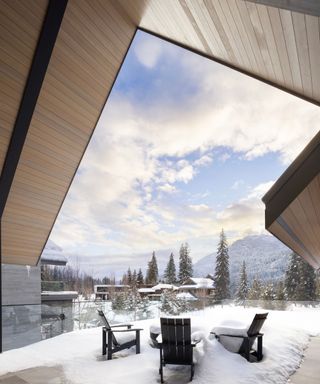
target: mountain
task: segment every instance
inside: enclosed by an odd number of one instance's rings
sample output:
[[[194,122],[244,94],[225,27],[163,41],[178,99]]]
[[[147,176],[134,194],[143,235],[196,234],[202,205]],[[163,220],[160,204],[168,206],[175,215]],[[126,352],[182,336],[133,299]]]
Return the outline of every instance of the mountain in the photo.
[[[289,261],[291,250],[274,237],[269,235],[251,235],[236,241],[229,247],[230,267],[230,273],[231,285],[236,286],[239,280],[240,268],[243,261],[245,261],[249,283],[256,277],[264,281],[276,281],[283,278]],[[214,274],[215,266],[216,252],[204,257],[194,264],[194,276],[205,276],[209,273]]]

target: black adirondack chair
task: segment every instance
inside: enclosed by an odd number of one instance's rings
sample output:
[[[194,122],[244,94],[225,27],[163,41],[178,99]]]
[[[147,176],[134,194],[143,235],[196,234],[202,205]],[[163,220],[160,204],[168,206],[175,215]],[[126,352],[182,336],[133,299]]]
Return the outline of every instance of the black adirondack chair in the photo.
[[[102,355],[107,355],[107,359],[111,360],[113,354],[119,351],[130,348],[134,345],[136,348],[136,354],[140,354],[140,331],[143,329],[137,328],[132,328],[131,324],[110,325],[103,311],[98,309],[98,313],[104,325],[102,328]],[[121,344],[118,342],[114,334],[114,333],[119,332],[125,333],[128,332],[135,332],[135,337]],[[115,328],[126,328],[124,329],[113,329]]]
[[[222,336],[234,337],[239,338],[243,338],[243,341],[241,345],[238,353],[243,356],[246,360],[250,362],[261,361],[263,357],[263,335],[260,331],[267,317],[268,313],[262,314],[256,314],[247,332],[247,336],[241,336],[229,334],[225,334],[215,335],[218,340]],[[257,338],[257,350],[252,349],[255,342]]]
[[[190,380],[192,380],[194,374],[193,351],[193,347],[198,343],[191,343],[191,324],[190,319],[174,318],[160,318],[162,341],[158,344],[160,349],[160,364],[159,373],[161,377],[161,383],[163,383],[163,368],[166,364],[185,365],[191,365],[191,375]]]

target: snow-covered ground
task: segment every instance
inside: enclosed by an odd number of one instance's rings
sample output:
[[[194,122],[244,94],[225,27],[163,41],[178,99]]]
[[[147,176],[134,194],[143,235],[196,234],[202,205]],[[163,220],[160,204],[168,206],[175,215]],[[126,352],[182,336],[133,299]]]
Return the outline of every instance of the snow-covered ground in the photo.
[[[190,313],[184,317],[191,317],[192,331],[203,337],[203,341],[196,346],[194,356],[196,362],[194,384],[221,383],[228,384],[273,383],[277,384],[286,383],[288,378],[298,367],[310,337],[320,333],[320,310],[313,308],[297,308],[293,311],[270,311],[263,328],[264,338],[264,360],[259,363],[249,363],[239,355],[229,352],[217,341],[209,337],[210,331],[213,327],[221,325],[250,324],[256,312],[265,312],[261,309],[250,308],[246,309],[229,306],[206,309],[202,311]],[[149,326],[158,324],[160,319],[137,321],[135,325],[144,329],[141,336],[141,355],[135,355],[134,349],[120,352],[112,361],[106,361],[101,355],[101,329],[97,328],[71,332],[19,349],[6,352],[0,355],[0,375],[7,373],[38,366],[47,366],[62,365],[68,380],[75,384],[103,384],[107,382],[111,384],[126,384],[130,382],[142,384],[148,384],[160,381],[158,372],[159,364],[159,350],[152,348],[149,344]],[[189,382],[189,367],[177,367],[168,365],[164,369],[165,382],[174,384]]]

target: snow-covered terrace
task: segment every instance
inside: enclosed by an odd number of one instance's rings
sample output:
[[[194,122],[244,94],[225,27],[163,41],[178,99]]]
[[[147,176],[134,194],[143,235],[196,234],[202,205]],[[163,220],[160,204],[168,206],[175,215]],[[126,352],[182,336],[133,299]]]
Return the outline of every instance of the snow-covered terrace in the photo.
[[[249,363],[239,355],[229,352],[220,344],[209,336],[212,328],[220,324],[236,325],[241,326],[249,324],[256,312],[261,312],[261,309],[245,309],[237,307],[215,307],[188,314],[184,317],[191,317],[192,331],[202,337],[202,341],[195,349],[195,369],[194,384],[216,383],[233,384],[263,383],[268,384],[282,384],[286,383],[291,374],[299,367],[305,349],[309,343],[310,337],[320,333],[320,311],[314,308],[300,309],[293,311],[269,311],[269,316],[263,328],[264,338],[264,360],[259,363]],[[135,324],[144,329],[141,336],[141,355],[136,355],[134,350],[120,352],[114,360],[108,361],[101,356],[101,329],[97,328],[71,332],[66,334],[19,349],[6,352],[0,355],[0,375],[35,367],[43,367],[35,370],[36,374],[43,374],[43,382],[48,382],[45,378],[45,367],[57,367],[62,370],[67,383],[74,384],[101,384],[106,382],[114,384],[126,384],[130,382],[145,384],[159,382],[158,370],[159,366],[159,350],[152,348],[149,344],[149,326],[159,324],[159,319],[139,321]],[[189,371],[187,367],[166,366],[164,370],[165,383],[175,384],[187,383],[189,379]],[[53,369],[47,368],[48,374]]]

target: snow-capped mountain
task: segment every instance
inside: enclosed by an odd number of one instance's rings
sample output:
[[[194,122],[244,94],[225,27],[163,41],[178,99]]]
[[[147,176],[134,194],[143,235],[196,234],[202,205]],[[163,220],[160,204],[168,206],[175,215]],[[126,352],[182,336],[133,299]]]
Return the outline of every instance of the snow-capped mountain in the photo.
[[[236,241],[229,247],[230,267],[230,272],[231,284],[234,285],[239,281],[240,268],[243,262],[246,262],[247,275],[250,283],[256,277],[264,281],[276,281],[284,277],[285,270],[289,261],[291,250],[274,237],[269,235],[251,235]],[[205,276],[209,273],[214,275],[215,266],[216,252],[204,257],[194,264],[194,276]]]

